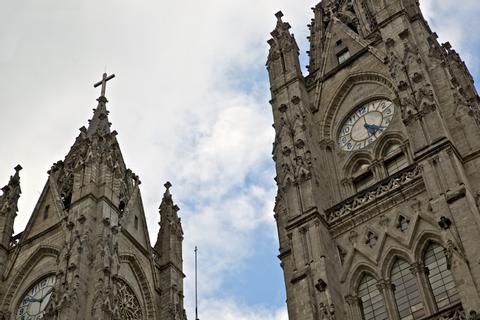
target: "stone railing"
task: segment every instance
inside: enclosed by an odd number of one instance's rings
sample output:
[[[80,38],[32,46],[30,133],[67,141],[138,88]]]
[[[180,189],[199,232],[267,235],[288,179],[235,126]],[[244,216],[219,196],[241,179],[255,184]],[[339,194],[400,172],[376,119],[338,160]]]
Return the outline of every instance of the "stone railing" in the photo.
[[[426,318],[423,319],[425,320],[477,320],[476,316],[470,317],[466,315],[461,304],[457,304],[457,305],[451,307],[445,310],[439,312],[433,315]]]
[[[421,177],[422,166],[416,166],[401,171],[382,183],[377,184],[373,186],[356,196],[348,199],[329,209],[325,213],[325,220],[330,224],[335,222],[349,215],[353,212],[375,201],[389,193],[400,188],[414,180],[416,180]]]

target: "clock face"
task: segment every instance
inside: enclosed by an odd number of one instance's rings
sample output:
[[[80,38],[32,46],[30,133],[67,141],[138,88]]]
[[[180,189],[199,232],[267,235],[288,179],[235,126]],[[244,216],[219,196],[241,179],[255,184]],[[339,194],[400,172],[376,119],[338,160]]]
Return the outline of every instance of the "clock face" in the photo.
[[[375,100],[359,107],[346,119],[342,125],[338,141],[342,150],[349,151],[359,150],[364,148],[371,144],[382,135],[391,122],[395,111],[393,103],[387,100]]]
[[[25,293],[18,308],[16,315],[16,320],[32,320],[43,319],[43,314],[51,296],[54,287],[55,281],[55,276],[53,275],[48,277],[44,278],[35,284],[29,291]]]

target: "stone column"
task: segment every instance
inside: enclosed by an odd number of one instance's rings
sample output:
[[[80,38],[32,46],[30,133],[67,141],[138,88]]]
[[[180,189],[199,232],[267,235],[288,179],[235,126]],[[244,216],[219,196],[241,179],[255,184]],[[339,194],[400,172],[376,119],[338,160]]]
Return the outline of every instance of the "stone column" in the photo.
[[[395,300],[394,290],[394,286],[390,280],[379,280],[377,286],[379,290],[383,295],[387,312],[388,315],[390,320],[400,320],[400,315],[399,315]]]
[[[362,314],[360,304],[361,306],[361,300],[359,297],[351,295],[347,295],[345,298],[345,302],[346,301],[348,306],[347,311],[347,316],[349,320],[355,320],[362,319]]]
[[[428,276],[429,269],[421,262],[415,262],[410,265],[410,270],[415,276],[417,280],[417,283],[422,299],[424,302],[425,311],[426,315],[430,315],[435,313],[437,311],[436,304],[435,300],[431,291]]]

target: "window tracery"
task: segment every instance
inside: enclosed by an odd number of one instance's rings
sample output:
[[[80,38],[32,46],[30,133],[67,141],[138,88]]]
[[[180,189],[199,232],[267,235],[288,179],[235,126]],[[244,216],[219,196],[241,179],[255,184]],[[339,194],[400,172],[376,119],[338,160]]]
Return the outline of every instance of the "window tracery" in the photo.
[[[410,266],[404,259],[397,259],[393,265],[391,271],[390,276],[392,283],[394,286],[394,294],[397,307],[401,320],[408,320],[419,319],[425,315],[425,311],[424,306],[414,274],[410,271]]]
[[[453,278],[451,271],[447,267],[447,260],[444,253],[444,248],[436,243],[431,243],[425,252],[424,259],[424,263],[428,271],[428,278],[432,292],[439,310],[451,305],[459,300],[459,296]]]
[[[143,319],[142,314],[141,308],[138,300],[135,294],[128,284],[121,279],[117,279],[116,283],[117,291],[117,302],[119,319],[124,320],[139,320]]]
[[[364,320],[387,320],[388,317],[383,296],[377,286],[377,280],[369,274],[365,274],[362,279],[359,285],[358,290],[358,296],[360,300],[362,316]]]

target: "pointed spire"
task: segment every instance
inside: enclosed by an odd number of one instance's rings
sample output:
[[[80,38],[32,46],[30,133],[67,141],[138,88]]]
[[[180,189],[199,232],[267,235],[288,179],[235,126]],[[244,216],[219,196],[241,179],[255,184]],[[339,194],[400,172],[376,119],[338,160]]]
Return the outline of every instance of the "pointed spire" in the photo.
[[[275,15],[277,19],[276,27],[271,33],[272,38],[267,42],[270,46],[269,54],[267,60],[267,67],[272,88],[278,87],[289,81],[293,78],[297,78],[302,77],[299,59],[299,49],[296,41],[294,35],[290,33],[290,24],[282,20],[283,14],[280,10]]]
[[[9,181],[7,185],[2,188],[3,193],[0,197],[0,213],[5,214],[12,211],[12,208],[15,214],[18,210],[17,204],[21,193],[20,182],[20,178],[19,173],[22,168],[19,164],[15,168],[15,175],[11,176]]]
[[[171,183],[167,181],[164,185],[166,189],[164,193],[162,201],[160,205],[159,210],[161,218],[161,224],[164,219],[170,220],[175,219],[179,219],[177,213],[179,209],[178,206],[173,203],[172,196],[170,192],[170,188],[173,187]]]
[[[101,96],[97,99],[98,103],[97,108],[93,110],[94,112],[93,118],[89,122],[89,126],[87,131],[87,135],[91,136],[97,133],[97,131],[100,135],[109,134],[110,132],[110,128],[111,124],[108,120],[108,115],[109,113],[106,108],[106,104],[109,102],[105,96],[106,86],[107,82],[115,77],[114,73],[108,77],[106,73],[104,73],[101,81],[97,82],[94,86],[95,88],[101,85]]]
[[[164,185],[166,189],[163,196],[159,209],[160,217],[160,229],[158,235],[157,241],[154,247],[159,253],[166,253],[174,248],[170,248],[171,241],[169,240],[172,236],[177,237],[183,237],[183,232],[181,224],[181,220],[178,216],[179,207],[174,204],[170,190],[172,186],[171,182],[166,182]]]

